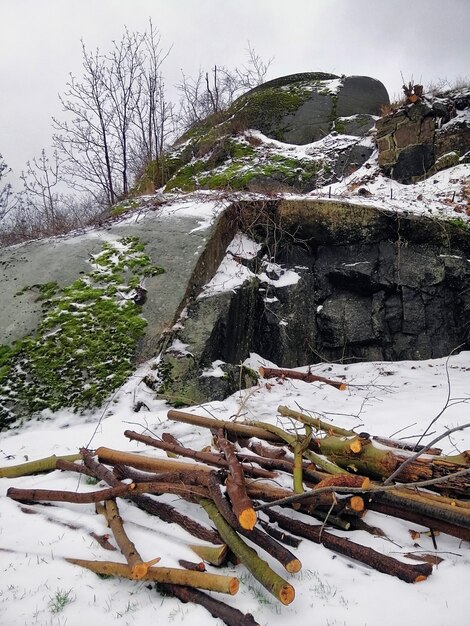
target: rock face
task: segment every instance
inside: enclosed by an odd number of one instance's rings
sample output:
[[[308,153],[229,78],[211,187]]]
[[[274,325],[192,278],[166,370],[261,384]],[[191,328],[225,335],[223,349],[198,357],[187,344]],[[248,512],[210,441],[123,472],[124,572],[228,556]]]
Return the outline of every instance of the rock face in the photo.
[[[437,358],[447,354],[461,344],[470,348],[470,331],[467,322],[470,311],[470,262],[470,233],[456,226],[424,219],[398,217],[369,208],[308,200],[282,203],[260,210],[250,234],[257,240],[266,242],[255,260],[239,262],[252,269],[252,278],[236,291],[192,301],[188,309],[189,317],[175,337],[188,348],[182,356],[170,351],[164,359],[168,364],[165,392],[169,398],[197,402],[220,398],[246,384],[245,377],[250,375],[236,367],[253,351],[283,367],[293,367],[323,361],[392,360]],[[285,286],[287,272],[295,272],[299,279]],[[262,213],[268,210],[270,219],[265,222],[277,225],[265,230]],[[214,362],[218,364],[219,378],[212,376],[209,371]],[[270,254],[270,271],[261,258]],[[201,378],[200,372],[205,370],[209,373]]]
[[[379,163],[386,174],[398,181],[406,184],[414,182],[460,162],[467,162],[469,158],[470,144],[470,90],[467,94],[460,92],[451,92],[444,97],[421,101],[401,108],[378,120],[376,126],[376,136],[379,153]]]

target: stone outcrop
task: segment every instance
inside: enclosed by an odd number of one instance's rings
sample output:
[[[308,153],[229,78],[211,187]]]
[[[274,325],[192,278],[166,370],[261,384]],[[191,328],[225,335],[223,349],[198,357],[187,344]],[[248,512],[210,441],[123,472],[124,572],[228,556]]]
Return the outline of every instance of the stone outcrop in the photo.
[[[195,300],[188,307],[189,319],[168,343],[176,339],[188,348],[182,356],[170,351],[163,359],[167,365],[164,392],[169,399],[199,402],[218,399],[246,384],[245,377],[252,375],[236,367],[253,351],[283,367],[292,367],[323,361],[393,360],[438,358],[447,354],[458,346],[470,347],[470,331],[467,322],[470,311],[470,262],[470,232],[456,225],[424,218],[396,216],[368,207],[356,207],[339,203],[306,200],[259,206],[258,224],[252,219],[251,236],[266,243],[256,259],[242,262],[251,268],[254,277],[234,292]],[[262,261],[265,254],[278,264],[272,267],[267,280]],[[289,270],[297,273],[298,281],[283,287],[283,277]],[[214,362],[218,364],[219,377],[209,374]],[[262,226],[264,213],[264,223],[271,223],[269,230]]]
[[[405,184],[415,182],[446,168],[462,162],[468,162],[470,155],[470,93],[451,92],[445,96],[421,100],[413,104],[404,106],[379,119],[376,124],[376,137],[379,153],[378,159],[383,171],[394,179]]]
[[[383,105],[389,102],[387,91],[380,81],[364,76],[343,77],[322,73],[303,73],[279,78],[259,86],[240,97],[224,112],[215,115],[189,129],[166,156],[165,169],[168,175],[165,190],[191,191],[197,189],[242,189],[260,192],[298,191],[305,193],[322,186],[334,183],[358,169],[372,155],[373,147],[368,136]],[[287,149],[282,145],[250,135],[251,130],[259,131],[270,139],[292,144],[307,146],[304,153]],[[346,135],[340,143],[331,133]],[[156,186],[160,186],[166,181],[154,180]],[[148,179],[152,175],[149,167]]]

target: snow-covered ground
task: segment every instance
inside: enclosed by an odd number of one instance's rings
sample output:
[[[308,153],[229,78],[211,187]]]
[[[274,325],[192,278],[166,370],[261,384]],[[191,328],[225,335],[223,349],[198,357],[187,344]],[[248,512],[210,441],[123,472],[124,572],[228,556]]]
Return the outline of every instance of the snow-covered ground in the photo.
[[[161,596],[146,583],[112,579],[105,580],[62,560],[66,557],[124,561],[119,552],[106,552],[88,533],[108,534],[104,518],[95,513],[94,505],[61,504],[57,506],[36,505],[23,507],[5,496],[9,486],[89,491],[99,488],[74,475],[56,471],[49,474],[11,479],[0,479],[0,623],[5,626],[115,624],[181,623],[199,626],[218,623],[204,609]],[[276,414],[279,403],[311,412],[346,428],[405,439],[413,443],[437,414],[451,397],[448,407],[431,430],[430,437],[469,420],[469,351],[448,358],[423,362],[369,363],[350,365],[314,365],[313,372],[331,378],[343,377],[349,386],[347,392],[322,384],[285,380],[262,381],[258,387],[236,393],[226,400],[192,408],[192,412],[224,419],[256,419],[293,426]],[[300,573],[286,576],[296,589],[296,600],[286,608],[277,603],[241,565],[228,567],[221,572],[240,577],[239,594],[220,598],[244,612],[251,612],[262,626],[313,624],[324,626],[393,626],[404,623],[432,626],[451,623],[457,626],[469,624],[466,590],[470,560],[469,544],[441,533],[437,538],[437,554],[444,559],[425,582],[409,585],[303,540],[296,552],[304,565]],[[199,450],[211,442],[209,431],[166,420],[167,406],[144,385],[143,378],[153,363],[143,365],[105,408],[92,415],[80,416],[65,411],[28,423],[19,430],[3,433],[0,449],[3,466],[47,456],[75,453],[80,445],[95,448],[101,445],[159,456],[162,452],[128,441],[122,434],[128,428],[160,436],[168,430],[186,445]],[[178,526],[167,524],[120,500],[120,509],[129,535],[146,561],[160,555],[162,566],[178,566],[178,559],[198,560],[187,545],[195,540]],[[364,519],[387,533],[382,539],[358,530],[347,535],[357,542],[406,561],[404,553],[434,552],[431,538],[424,534],[413,540],[409,530],[426,530],[414,524],[369,511]],[[461,431],[444,440],[443,447],[448,454],[470,448],[470,431]],[[202,509],[169,495],[162,499],[203,523],[210,524]],[[53,613],[60,593],[70,599],[61,612]],[[253,354],[248,363],[256,368],[267,362]],[[142,400],[151,410],[131,411],[137,401]]]
[[[56,471],[51,474],[0,480],[0,624],[7,626],[78,626],[84,623],[106,626],[117,623],[133,625],[162,624],[221,625],[201,607],[181,604],[178,600],[160,595],[146,583],[102,578],[64,561],[65,557],[124,561],[119,552],[106,552],[89,533],[108,534],[104,518],[95,513],[94,505],[23,506],[6,497],[8,487],[30,487],[86,491],[98,489],[75,475]],[[469,393],[470,351],[443,359],[416,362],[368,363],[350,365],[318,364],[311,371],[330,378],[344,377],[349,389],[340,391],[328,385],[287,380],[263,381],[255,388],[235,394],[224,401],[191,408],[190,412],[226,419],[256,419],[292,427],[276,413],[279,404],[311,412],[346,428],[415,442],[431,421],[447,405],[425,441],[469,420]],[[237,596],[220,598],[244,612],[250,612],[262,626],[313,624],[320,626],[394,626],[411,622],[414,626],[467,625],[469,620],[466,591],[470,561],[469,544],[441,533],[437,538],[437,553],[443,560],[427,581],[412,586],[303,540],[296,553],[304,565],[300,573],[286,576],[296,589],[296,600],[286,608],[277,603],[241,565],[225,568],[221,573],[239,576],[241,585]],[[211,444],[210,432],[166,419],[168,408],[142,381],[155,363],[149,362],[140,367],[125,385],[97,412],[80,416],[66,411],[34,418],[19,429],[2,433],[0,444],[0,466],[6,466],[55,454],[72,454],[82,446],[96,448],[100,445],[158,456],[164,453],[127,441],[122,432],[129,428],[159,437],[167,430],[187,446],[199,449]],[[378,206],[386,210],[468,220],[470,165],[461,165],[439,173],[418,185],[401,185],[380,175],[374,155],[366,165],[339,184],[312,192],[309,197],[334,198]],[[195,540],[178,526],[166,524],[121,500],[120,507],[127,531],[145,560],[159,556],[161,566],[178,566],[178,559],[198,560],[187,545]],[[359,530],[348,534],[353,540],[405,561],[405,553],[434,552],[432,541],[425,533],[414,539],[409,530],[427,530],[413,524],[368,511],[365,521],[383,529],[386,537],[376,537]],[[230,198],[219,192],[202,192],[181,197],[171,193],[161,211],[200,215],[200,228],[205,228]],[[444,452],[452,454],[470,448],[470,431],[460,431],[443,441]],[[161,499],[205,524],[210,523],[203,510],[172,495]],[[218,272],[225,289],[237,288],[244,276],[235,277],[229,265]],[[268,364],[255,354],[247,362],[253,368]],[[145,208],[122,219],[142,220]],[[242,240],[244,256],[254,253],[249,242]],[[207,285],[205,295],[221,290],[218,284]],[[132,409],[140,400],[149,408],[136,413]],[[206,375],[221,375],[217,363]],[[233,257],[243,252],[236,247],[230,250]],[[364,186],[371,195],[356,194]]]

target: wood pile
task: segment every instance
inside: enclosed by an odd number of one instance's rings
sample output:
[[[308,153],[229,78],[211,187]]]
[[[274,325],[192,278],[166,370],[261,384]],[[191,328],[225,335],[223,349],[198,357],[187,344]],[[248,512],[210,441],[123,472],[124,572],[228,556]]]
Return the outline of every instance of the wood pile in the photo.
[[[261,422],[225,421],[176,410],[168,411],[168,419],[208,429],[208,448],[197,450],[186,448],[167,431],[160,439],[128,430],[123,433],[128,439],[167,453],[165,457],[100,447],[96,450],[81,449],[77,455],[53,457],[0,470],[0,477],[14,477],[57,469],[85,474],[105,483],[106,487],[87,493],[33,489],[9,488],[7,495],[20,503],[55,502],[95,503],[97,512],[105,516],[115,542],[128,564],[111,561],[93,561],[71,558],[66,560],[99,574],[154,581],[159,590],[188,602],[198,603],[227,624],[250,626],[256,624],[254,618],[209,595],[207,591],[234,594],[239,590],[238,578],[206,572],[204,562],[220,567],[228,560],[243,563],[256,579],[282,604],[287,605],[294,601],[295,591],[291,579],[303,567],[295,552],[302,537],[408,583],[425,581],[439,559],[425,554],[420,563],[407,563],[357,543],[340,531],[364,530],[373,534],[383,534],[381,530],[368,524],[366,513],[370,510],[397,517],[464,540],[470,541],[470,451],[448,457],[432,444],[415,449],[397,441],[344,429],[281,405],[277,411],[295,426],[288,430]],[[118,507],[118,499],[124,499],[166,522],[177,524],[200,542],[191,546],[202,562],[180,561],[181,568],[160,567],[158,558],[145,562],[127,535]],[[162,494],[170,494],[199,505],[208,514],[208,524],[204,525],[158,498]],[[264,551],[281,566],[275,569],[257,554]],[[264,369],[263,375],[289,375],[289,371]],[[98,538],[103,548],[116,549],[107,540]],[[345,384],[329,381],[340,390]]]

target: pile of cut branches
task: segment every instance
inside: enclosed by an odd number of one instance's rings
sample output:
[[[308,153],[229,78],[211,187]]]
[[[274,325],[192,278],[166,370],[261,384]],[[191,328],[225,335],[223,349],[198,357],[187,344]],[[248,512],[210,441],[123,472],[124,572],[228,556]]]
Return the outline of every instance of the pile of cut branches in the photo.
[[[404,562],[359,544],[333,530],[350,531],[358,529],[382,535],[380,528],[369,526],[364,517],[369,509],[415,523],[470,541],[470,475],[470,452],[446,457],[433,443],[413,449],[397,441],[347,430],[281,405],[277,411],[295,427],[287,429],[262,422],[225,421],[175,410],[168,411],[168,419],[208,429],[208,447],[201,451],[186,448],[167,431],[160,439],[128,430],[123,433],[127,438],[166,453],[165,457],[100,447],[94,451],[83,449],[77,455],[50,458],[0,470],[0,477],[12,477],[58,469],[92,476],[108,486],[86,493],[32,489],[9,488],[7,496],[21,503],[54,502],[95,503],[97,512],[104,515],[127,564],[111,561],[93,561],[71,558],[66,560],[99,574],[154,581],[159,589],[182,600],[199,603],[227,624],[255,625],[254,618],[209,595],[207,591],[235,594],[240,586],[237,578],[205,572],[205,563],[220,567],[227,561],[242,562],[258,581],[285,606],[294,600],[295,592],[289,578],[303,567],[295,553],[302,537],[408,583],[426,580],[438,560],[424,554],[420,563]],[[181,569],[158,566],[159,557],[145,562],[127,535],[118,507],[120,497],[166,522],[177,524],[203,544],[190,546],[202,561],[198,563],[180,561]],[[160,499],[161,494],[174,494],[203,508],[212,524],[203,525]],[[275,559],[285,571],[282,575],[259,556],[246,540]],[[103,539],[101,546],[116,549]]]

